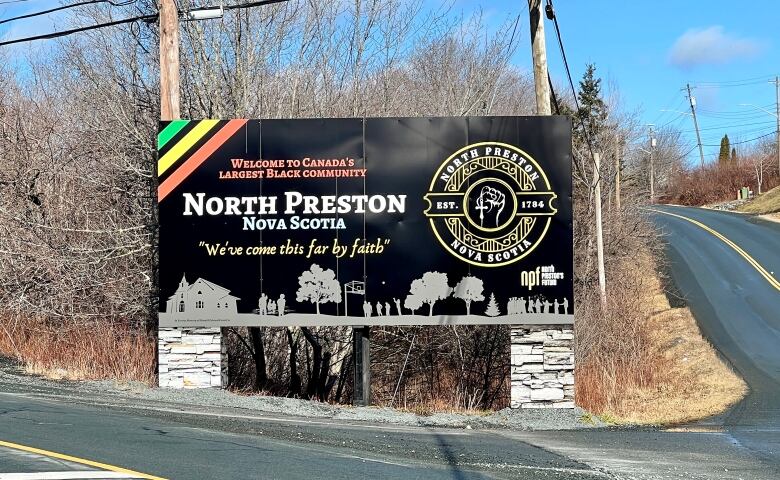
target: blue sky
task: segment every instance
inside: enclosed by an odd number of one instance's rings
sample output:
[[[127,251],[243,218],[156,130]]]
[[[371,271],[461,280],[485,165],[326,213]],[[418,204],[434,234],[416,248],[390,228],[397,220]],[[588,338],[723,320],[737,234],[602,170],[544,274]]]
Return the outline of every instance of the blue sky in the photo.
[[[775,75],[780,75],[780,4],[775,0],[755,0],[745,3],[721,0],[556,0],[555,5],[567,54],[575,81],[581,76],[587,63],[593,62],[604,79],[617,85],[626,108],[640,110],[644,123],[673,126],[683,130],[689,145],[694,146],[695,138],[691,116],[659,111],[664,109],[688,111],[687,100],[681,90],[688,82],[693,86],[699,109],[703,143],[717,145],[725,132],[733,141],[746,140],[774,131],[774,117],[756,108],[739,105],[748,102],[773,110],[775,101],[774,86],[767,81]],[[531,63],[527,16],[527,0],[453,0],[453,12],[469,15],[480,9],[490,27],[496,28],[512,16],[522,14],[522,40],[512,63],[529,70]],[[10,31],[0,24],[0,35],[8,38],[51,31],[54,23],[52,19],[41,18],[35,21],[16,22]],[[546,33],[550,71],[557,84],[564,86],[565,74],[557,47],[552,22],[546,21]],[[0,0],[0,19],[57,5],[55,0],[36,0],[5,4]],[[717,153],[718,146],[705,147],[705,153],[709,158]],[[425,0],[428,5],[440,4],[437,0]],[[689,159],[695,161],[697,152],[691,152]]]
[[[691,116],[659,111],[663,109],[689,111],[687,99],[681,90],[688,83],[695,87],[692,94],[696,97],[703,144],[717,144],[726,132],[732,141],[746,140],[775,131],[775,117],[756,108],[739,105],[750,103],[775,111],[775,89],[768,81],[780,73],[780,3],[776,0],[754,0],[748,3],[719,0],[555,0],[554,4],[573,77],[578,81],[588,63],[595,63],[600,76],[617,84],[626,109],[641,109],[643,122],[673,126],[682,130],[690,147],[696,145]],[[520,11],[527,15],[527,0],[498,0],[494,1],[456,0],[455,8],[467,13],[481,9],[488,20],[497,24]],[[563,87],[566,78],[552,23],[545,24],[549,66],[553,79]],[[532,63],[526,22],[522,42],[514,59],[515,64],[528,68]],[[705,158],[711,161],[719,146],[705,147]],[[698,162],[698,152],[689,155],[689,161]]]

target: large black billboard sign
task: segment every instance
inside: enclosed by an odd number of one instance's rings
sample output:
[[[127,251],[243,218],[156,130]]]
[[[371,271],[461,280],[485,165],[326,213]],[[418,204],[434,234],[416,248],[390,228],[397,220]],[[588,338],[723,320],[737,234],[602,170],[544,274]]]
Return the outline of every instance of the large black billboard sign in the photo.
[[[571,164],[571,124],[566,117],[463,117],[459,118],[407,118],[191,121],[162,122],[158,140],[160,243],[160,326],[400,325],[445,324],[565,324],[573,322]]]

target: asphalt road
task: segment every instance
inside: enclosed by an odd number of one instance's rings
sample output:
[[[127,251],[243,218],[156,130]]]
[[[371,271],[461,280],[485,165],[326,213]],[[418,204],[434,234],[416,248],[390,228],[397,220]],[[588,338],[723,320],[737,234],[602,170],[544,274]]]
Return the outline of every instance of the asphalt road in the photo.
[[[406,480],[415,479],[561,478],[584,479],[604,478],[603,474],[584,464],[518,440],[507,439],[491,433],[368,425],[342,425],[314,420],[261,417],[253,419],[212,412],[208,415],[179,414],[168,412],[130,412],[123,407],[94,407],[16,394],[0,394],[0,439],[92,460],[158,477],[181,479],[337,479],[376,478]],[[66,471],[69,465],[51,465],[45,455],[33,455],[0,445],[0,480],[5,472]]]
[[[535,431],[436,429],[336,422],[325,419],[293,418],[234,409],[201,408],[187,405],[153,405],[128,399],[85,398],[71,397],[65,392],[0,384],[0,395],[0,480],[86,478],[215,479],[352,479],[357,478],[410,479],[556,479],[589,480],[593,479],[646,480],[688,479],[761,480],[780,477],[780,470],[759,460],[725,433],[668,432],[651,429],[602,429],[559,431]],[[17,445],[30,446],[50,452],[41,454],[20,450]],[[67,460],[50,457],[52,452],[67,454]],[[82,464],[84,460],[102,463],[102,467]],[[28,477],[13,475],[23,472],[34,472]]]
[[[667,234],[669,267],[680,294],[690,305],[705,334],[744,377],[752,389],[747,399],[727,414],[681,433],[652,429],[598,429],[559,431],[536,431],[437,429],[340,422],[326,419],[296,418],[245,410],[143,401],[129,393],[86,394],[76,386],[55,385],[0,372],[0,480],[100,478],[194,479],[351,479],[355,478],[410,479],[628,479],[632,480],[691,479],[763,480],[780,477],[777,449],[780,436],[780,292],[770,280],[780,269],[780,226],[730,214],[673,207],[657,208],[676,215],[651,214]],[[699,222],[711,231],[680,216]]]
[[[776,283],[780,276],[780,224],[751,216],[696,208],[660,206],[655,209],[663,213],[653,213],[653,219],[664,231],[670,273],[679,293],[689,305],[704,334],[747,382],[751,391],[744,400],[724,416],[704,423],[721,423],[735,440],[775,466],[780,466],[780,282]]]

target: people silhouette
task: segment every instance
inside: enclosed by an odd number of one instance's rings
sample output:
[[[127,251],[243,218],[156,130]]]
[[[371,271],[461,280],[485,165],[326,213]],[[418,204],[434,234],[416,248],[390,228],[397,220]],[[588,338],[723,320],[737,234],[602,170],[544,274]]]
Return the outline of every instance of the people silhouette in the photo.
[[[273,302],[275,301],[269,299],[267,311],[268,316],[269,315],[275,315],[276,313],[276,302]]]
[[[366,301],[363,302],[363,307],[364,317],[370,317],[371,315],[371,308],[370,304]]]
[[[568,308],[569,302],[568,304],[568,299],[564,297],[563,302],[564,314],[567,314],[568,316]]]
[[[268,299],[266,295],[262,294],[258,301],[258,306],[259,314],[264,316],[267,312],[267,305]]]
[[[278,305],[278,315],[282,317],[285,313],[285,306],[286,302],[284,294],[281,294],[279,299],[277,303]]]
[[[545,300],[543,303],[544,306],[543,313],[550,313],[549,311],[549,307],[553,305],[546,299]]]
[[[376,305],[377,316],[383,316],[382,309],[383,308],[381,302],[377,302]]]
[[[396,298],[393,299],[396,309],[398,316],[402,316],[403,314],[401,309],[400,300]]]
[[[519,302],[519,312],[517,313],[524,314],[526,313],[526,301],[524,297],[520,297]]]
[[[553,312],[551,313],[557,314],[559,313],[558,308],[559,310],[559,303],[556,298],[553,303]]]
[[[537,298],[535,304],[535,312],[538,313],[542,313],[542,303],[539,298]]]
[[[389,302],[385,302],[385,314],[389,316],[390,314],[391,316],[391,308]]]

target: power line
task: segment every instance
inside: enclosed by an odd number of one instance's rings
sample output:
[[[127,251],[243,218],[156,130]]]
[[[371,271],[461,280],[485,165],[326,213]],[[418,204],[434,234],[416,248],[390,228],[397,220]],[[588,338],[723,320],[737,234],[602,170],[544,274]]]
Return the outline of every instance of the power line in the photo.
[[[685,100],[684,96],[679,98],[677,102],[672,106],[671,102],[681,93],[678,90],[671,99],[662,105],[669,105],[669,107],[662,109],[654,119],[649,123],[657,124],[662,118],[666,116],[670,113],[675,113],[674,111],[678,109]]]
[[[91,4],[105,3],[109,3],[113,6],[124,6],[135,2],[137,0],[130,0],[120,3],[113,2],[112,0],[87,0],[50,9],[18,16],[0,20],[0,24],[8,23],[14,21],[44,15],[55,12]]]
[[[768,120],[766,121],[739,124],[723,125],[717,125],[705,128],[700,128],[699,131],[705,131],[723,129],[731,129],[729,128],[737,129],[741,127],[745,127],[758,125],[775,124],[775,120]],[[680,130],[681,133],[688,133],[696,131],[692,129],[687,129],[685,130]]]
[[[675,117],[671,120],[657,127],[659,130],[673,123],[678,123],[684,116],[688,114],[686,113],[679,112],[676,117]],[[654,123],[656,122],[651,122]]]
[[[142,21],[151,21],[158,18],[158,13],[133,17],[115,21],[81,27],[57,32],[53,32],[36,36],[26,37],[0,42],[0,47],[15,44],[40,40],[44,40],[57,38],[70,35],[77,33],[114,26]]]
[[[756,137],[747,140],[735,142],[730,142],[729,145],[734,145],[752,142],[759,139],[769,136],[775,135],[777,133],[773,131],[769,133]],[[712,147],[718,147],[721,145],[719,144],[703,144],[703,146]]]
[[[698,87],[720,87],[741,86],[758,84],[763,83],[773,77],[772,75],[763,75],[765,76],[760,76],[737,80],[717,81],[713,81],[695,82],[694,84]]]
[[[223,6],[224,10],[230,10],[243,9],[261,6],[267,5],[287,2],[289,0],[262,0],[258,1],[247,3],[233,5],[229,5]],[[211,7],[202,7],[202,9],[218,8],[218,6],[213,6]]]
[[[52,39],[92,30],[142,21],[155,21],[159,16],[158,12],[153,14],[142,15],[104,23],[92,25],[39,35],[14,39],[0,42],[0,47],[20,43]],[[262,0],[253,2],[226,6],[222,7],[226,10],[233,10],[249,8],[266,5],[286,2],[287,0]],[[197,10],[206,9],[220,8],[218,7],[203,7]],[[15,1],[29,1],[27,0],[12,0]]]
[[[559,49],[563,60],[569,84],[571,88],[577,116],[584,133],[587,145],[592,159],[595,158],[594,151],[589,134],[580,115],[580,108],[575,87],[572,78],[560,32],[557,16],[554,11],[552,0],[547,0],[548,12],[548,18],[552,19],[554,23]]]

